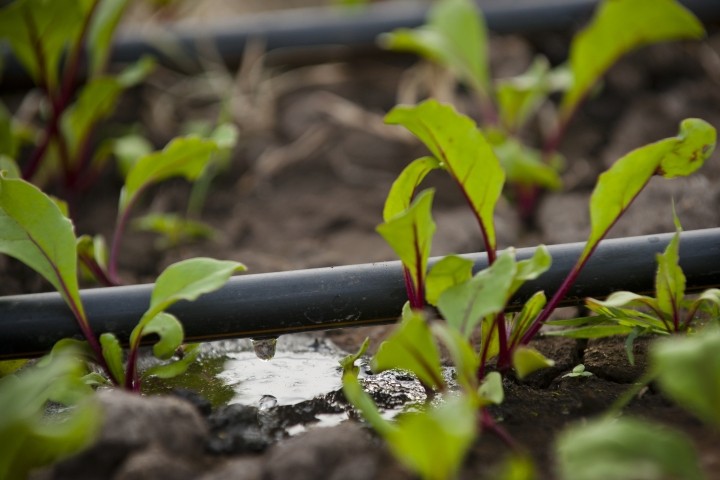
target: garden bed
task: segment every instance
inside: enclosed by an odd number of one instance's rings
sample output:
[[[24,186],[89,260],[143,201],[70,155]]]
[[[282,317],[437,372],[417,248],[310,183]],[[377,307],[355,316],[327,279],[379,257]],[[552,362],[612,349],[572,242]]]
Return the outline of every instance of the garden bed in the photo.
[[[383,125],[382,117],[408,93],[408,58],[362,59],[283,70],[263,68],[261,60],[249,57],[236,83],[215,65],[203,76],[187,77],[159,67],[146,83],[126,94],[118,114],[97,131],[100,135],[117,131],[117,125],[135,123],[157,145],[164,145],[188,120],[214,119],[221,107],[219,98],[234,88],[229,110],[241,133],[228,170],[217,177],[201,217],[217,232],[213,238],[164,249],[153,247],[154,235],[137,232],[128,233],[120,260],[120,277],[128,284],[152,282],[161,270],[177,260],[206,255],[243,262],[255,273],[395,260],[394,254],[374,229],[382,220],[383,202],[393,180],[407,162],[425,153],[417,141],[397,128]],[[125,398],[121,392],[100,393],[108,417],[99,444],[84,454],[37,474],[34,478],[191,478],[214,479],[415,478],[394,461],[380,440],[356,422],[357,416],[343,398],[339,387],[291,407],[262,404],[209,405],[201,393],[182,390],[170,398]],[[706,41],[649,47],[628,56],[610,71],[601,90],[584,105],[560,150],[567,160],[564,191],[543,197],[535,229],[525,229],[512,208],[501,200],[497,222],[499,248],[584,241],[589,231],[587,202],[597,175],[630,149],[674,134],[681,119],[695,116],[720,126],[720,35],[711,35]],[[602,414],[644,372],[646,341],[635,344],[636,365],[628,364],[622,339],[578,340],[541,337],[533,345],[557,364],[522,381],[505,379],[506,400],[490,411],[536,463],[539,478],[555,478],[551,454],[555,434],[570,423]],[[609,235],[616,238],[674,231],[671,198],[685,230],[720,226],[720,162],[717,152],[695,176],[670,182],[656,178]],[[693,440],[708,479],[720,478],[719,434],[667,400],[652,385],[626,406],[626,412],[679,428]],[[461,197],[445,178],[428,179],[437,189],[434,213],[438,226],[432,254],[465,253],[482,250],[481,236]],[[490,46],[494,73],[499,76],[518,74],[526,68],[535,52],[543,52],[555,61],[566,58],[567,34],[550,33],[542,35],[496,37]],[[79,232],[111,236],[120,183],[112,171],[100,183],[72,204]],[[391,330],[388,326],[335,330],[301,338],[302,349],[340,356],[323,350],[326,341],[352,353],[369,335],[372,353]],[[484,434],[473,447],[459,478],[498,478],[498,469],[511,450],[493,434]],[[0,255],[0,296],[43,291],[49,287],[17,262]],[[190,189],[184,182],[173,181],[155,188],[142,209],[161,212],[184,210]],[[349,419],[334,428],[310,427],[326,413]],[[458,109],[477,117],[476,105],[462,92],[456,94]],[[593,376],[577,378],[562,377],[581,362]],[[414,393],[412,382],[400,379],[397,384]],[[372,394],[377,402],[385,398],[382,391]],[[438,91],[448,94],[448,85],[439,84]],[[308,375],[298,366],[297,377]],[[238,348],[233,343],[218,348]]]

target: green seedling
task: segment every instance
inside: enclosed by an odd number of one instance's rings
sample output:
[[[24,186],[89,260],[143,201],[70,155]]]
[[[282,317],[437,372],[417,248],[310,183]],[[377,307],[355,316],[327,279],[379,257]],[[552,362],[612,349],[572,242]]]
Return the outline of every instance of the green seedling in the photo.
[[[236,262],[199,258],[182,261],[170,266],[158,277],[152,295],[150,306],[130,335],[130,345],[126,365],[123,369],[123,351],[117,338],[112,333],[104,333],[98,339],[92,330],[81,300],[78,284],[78,264],[76,250],[78,243],[87,245],[88,239],[76,240],[72,223],[51,199],[34,186],[20,179],[5,178],[0,174],[0,251],[23,262],[49,281],[61,295],[71,310],[89,346],[95,361],[100,365],[110,382],[138,392],[141,386],[141,376],[137,370],[137,355],[143,337],[153,333],[159,337],[153,348],[153,353],[161,360],[170,360],[182,343],[184,335],[180,322],[165,310],[179,300],[192,301],[201,295],[221,288],[233,273],[244,270],[244,266]],[[145,371],[143,375],[173,376],[183,372],[198,352],[192,346],[183,358]]]
[[[413,107],[398,106],[387,115],[387,123],[403,125],[425,143],[434,157],[417,159],[405,169],[391,188],[383,215],[386,221],[377,229],[401,259],[405,268],[410,306],[417,309],[426,304],[418,293],[425,292],[447,322],[469,339],[478,328],[483,332],[480,365],[481,377],[487,361],[497,355],[499,368],[505,372],[514,363],[521,376],[544,364],[536,352],[529,351],[527,346],[559,304],[600,242],[653,176],[658,175],[668,178],[688,175],[697,170],[713,151],[716,139],[715,129],[702,120],[690,119],[681,122],[679,135],[636,149],[620,159],[599,178],[590,202],[591,233],[582,254],[552,298],[547,300],[543,292],[538,292],[529,299],[518,315],[505,314],[506,307],[512,296],[524,282],[536,278],[549,268],[552,259],[542,245],[531,259],[516,262],[512,249],[498,256],[493,215],[505,178],[498,159],[473,121],[455,111],[452,107],[430,100]],[[414,195],[426,175],[435,169],[448,173],[462,192],[480,227],[491,268],[471,275],[471,266],[458,257],[449,257],[425,274],[434,227],[430,211],[433,193],[431,189]]]
[[[572,371],[568,373],[563,375],[562,378],[579,378],[593,376],[592,372],[587,371],[584,364],[579,364],[574,367]]]
[[[506,311],[509,303],[524,282],[538,278],[549,268],[552,260],[545,246],[538,247],[530,259],[517,260],[513,248],[499,253],[496,241],[493,215],[505,178],[497,156],[473,121],[455,111],[452,107],[430,100],[413,107],[398,106],[387,115],[387,123],[403,125],[425,143],[433,156],[411,161],[392,186],[383,212],[384,223],[377,230],[401,259],[404,268],[408,301],[396,331],[381,345],[371,363],[374,372],[395,368],[413,372],[432,398],[437,393],[448,397],[449,387],[441,372],[440,346],[444,347],[455,367],[464,405],[453,414],[465,420],[452,419],[460,424],[477,424],[479,430],[492,431],[513,447],[515,443],[494,421],[486,406],[503,401],[502,376],[513,370],[519,379],[554,363],[529,345],[561,301],[603,238],[654,175],[670,178],[692,174],[711,155],[717,138],[714,128],[702,120],[690,119],[681,122],[679,134],[635,150],[622,157],[599,178],[590,201],[591,232],[583,252],[558,289],[549,300],[541,290],[530,297],[517,314]],[[435,226],[431,212],[434,190],[418,191],[425,177],[432,171],[446,172],[460,189],[476,219],[485,244],[489,267],[474,273],[472,262],[456,255],[445,256],[428,269],[428,259]],[[362,392],[356,376],[345,373],[345,395],[389,443],[400,459],[427,478],[449,478],[457,469],[469,442],[456,447],[464,449],[440,463],[447,466],[441,472],[430,473],[407,452],[393,445],[407,430],[414,432],[415,425],[407,427],[401,422],[391,424],[381,418],[370,398]],[[422,424],[432,424],[437,406],[427,406]],[[442,320],[429,320],[424,308],[428,304],[435,307]],[[583,366],[578,366],[570,376],[587,376]],[[489,371],[488,367],[494,358],[496,371]],[[438,436],[442,434],[428,427],[426,431]]]
[[[56,350],[33,365],[25,368],[21,371],[0,379],[0,407],[3,413],[0,417],[0,436],[6,440],[0,450],[0,478],[7,479],[27,478],[31,470],[55,462],[80,450],[89,444],[99,431],[100,407],[88,396],[93,392],[82,380],[87,371],[78,357],[79,352],[73,352],[72,349]],[[50,401],[73,407],[65,413],[51,416],[45,414],[46,404]]]
[[[562,185],[556,169],[561,163],[557,151],[577,110],[607,70],[624,54],[646,45],[672,40],[701,38],[705,32],[700,22],[686,9],[674,0],[618,0],[601,2],[590,24],[572,39],[568,63],[552,69],[546,57],[538,56],[526,72],[517,77],[493,82],[488,62],[488,33],[482,13],[471,0],[441,0],[431,8],[425,25],[415,29],[400,29],[380,37],[381,44],[390,49],[415,53],[450,70],[478,98],[483,118],[483,132],[498,156],[511,184],[520,213],[529,222],[537,202],[538,188],[557,189]],[[554,128],[549,129],[541,150],[534,149],[520,141],[519,133],[550,95],[557,92],[563,92]],[[639,25],[637,17],[649,20]]]
[[[452,478],[457,472],[477,433],[477,423],[468,419],[474,416],[476,409],[471,396],[454,396],[439,404],[427,405],[422,411],[403,414],[393,423],[382,417],[372,399],[363,389],[357,377],[358,370],[353,363],[367,350],[367,339],[358,353],[347,357],[340,363],[343,367],[343,391],[346,397],[385,440],[391,450],[401,462],[425,480],[439,480]],[[431,360],[425,367],[415,362],[422,359],[416,348],[428,347],[436,351],[434,345],[425,343],[430,334],[421,315],[407,309],[404,331],[396,336],[395,341],[402,342],[417,339],[423,342],[420,346],[405,345],[404,353],[400,353],[401,363],[418,371],[426,370],[427,376],[422,382],[445,385],[439,370],[440,364]],[[392,361],[379,351],[373,361],[376,368],[386,361]]]
[[[627,335],[626,345],[629,358],[632,364],[632,344],[639,334],[665,335],[692,331],[700,313],[710,320],[720,318],[720,289],[712,288],[701,293],[693,299],[685,298],[686,279],[679,265],[679,253],[681,228],[676,218],[676,234],[663,252],[657,255],[658,268],[655,278],[655,298],[624,291],[614,292],[603,301],[590,298],[586,299],[586,307],[598,315],[567,320],[551,321],[552,326],[565,327],[548,334],[587,339],[619,335]]]
[[[154,65],[149,59],[142,59],[115,77],[104,73],[113,34],[127,4],[127,0],[93,0],[67,3],[48,0],[18,0],[0,9],[0,31],[22,65],[43,92],[48,113],[43,127],[28,138],[26,132],[34,127],[13,125],[9,129],[0,123],[1,136],[9,135],[15,150],[23,143],[31,143],[35,146],[23,164],[22,178],[44,181],[60,173],[64,188],[73,191],[82,190],[94,182],[103,166],[102,155],[94,157],[90,147],[94,130],[100,121],[110,116],[121,93],[142,81]],[[87,59],[87,81],[81,89],[77,87],[83,58]]]

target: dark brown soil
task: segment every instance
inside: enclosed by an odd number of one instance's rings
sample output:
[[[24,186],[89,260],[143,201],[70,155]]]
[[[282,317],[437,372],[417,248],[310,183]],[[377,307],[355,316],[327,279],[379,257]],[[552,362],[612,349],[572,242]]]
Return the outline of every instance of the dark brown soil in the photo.
[[[390,260],[394,255],[373,229],[381,220],[382,205],[390,184],[405,164],[423,154],[423,148],[397,128],[382,126],[382,115],[397,103],[398,88],[405,80],[406,65],[396,59],[320,65],[291,71],[264,71],[227,84],[222,93],[233,92],[232,112],[242,134],[230,168],[218,178],[201,217],[218,231],[216,238],[163,251],[153,248],[151,235],[129,232],[120,262],[122,278],[128,283],[150,282],[162,268],[177,260],[201,255],[243,261],[253,273]],[[582,241],[588,232],[587,201],[594,179],[612,160],[635,147],[676,133],[680,119],[695,116],[720,126],[720,36],[714,36],[705,42],[647,48],[624,60],[608,74],[604,89],[582,109],[561,150],[567,158],[566,191],[546,196],[539,211],[537,231],[524,231],[508,203],[500,205],[497,221],[501,247]],[[554,479],[551,455],[554,434],[565,425],[601,414],[643,372],[642,351],[634,368],[627,363],[621,340],[590,341],[587,345],[573,341],[540,339],[538,345],[558,366],[522,382],[506,380],[506,401],[492,411],[515,440],[532,455],[540,471],[538,478]],[[211,458],[203,469],[187,470],[184,478],[248,478],[410,478],[364,430],[345,426],[340,433],[309,433],[281,442],[263,453],[233,458]],[[159,146],[179,132],[182,123],[192,119],[214,119],[220,104],[207,79],[187,78],[162,69],[128,97],[118,117],[99,132],[111,132],[118,122],[136,122]],[[719,198],[720,160],[716,154],[698,174],[688,180],[654,181],[612,233],[613,237],[673,231],[670,199],[674,196],[678,214],[686,230],[720,225]],[[717,446],[720,436],[649,388],[625,409],[628,413],[657,420],[685,431],[697,445],[707,478],[720,478],[720,457]],[[434,214],[439,226],[433,254],[472,252],[481,249],[480,237],[458,194],[444,178],[430,179],[439,189]],[[74,203],[79,233],[112,233],[119,182],[110,173],[105,182]],[[557,59],[563,36],[546,35],[531,42],[521,38],[498,38],[493,41],[493,61],[507,74],[521,72],[536,51],[549,51]],[[495,478],[497,464],[512,451],[492,434],[481,435],[460,478]],[[47,286],[14,261],[0,256],[1,295],[47,290]],[[138,211],[183,211],[190,189],[181,182],[171,182],[150,191]],[[369,334],[376,348],[389,326],[327,332],[328,338],[351,351]],[[594,375],[586,378],[561,378],[580,362]],[[475,115],[475,105],[460,92],[456,97],[460,109]],[[337,452],[342,448],[358,453],[354,456]],[[105,478],[153,478],[151,473],[145,476]],[[335,450],[326,443],[335,440]]]

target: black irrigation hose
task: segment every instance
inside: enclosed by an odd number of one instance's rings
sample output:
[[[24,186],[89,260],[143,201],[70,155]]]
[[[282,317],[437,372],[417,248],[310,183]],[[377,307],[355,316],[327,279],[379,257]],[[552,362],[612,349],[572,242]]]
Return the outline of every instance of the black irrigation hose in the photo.
[[[114,45],[111,58],[113,62],[129,63],[147,54],[154,55],[162,64],[185,69],[200,69],[196,58],[204,54],[202,50],[211,44],[228,65],[237,65],[248,42],[261,38],[267,51],[280,53],[278,63],[306,62],[313,51],[324,61],[341,54],[337,49],[326,50],[328,47],[341,46],[344,52],[359,50],[377,52],[376,39],[378,35],[400,27],[415,27],[423,23],[428,9],[428,3],[404,0],[371,4],[367,8],[355,11],[337,8],[312,8],[248,15],[208,26],[176,26],[163,31],[149,32],[130,31],[119,34]],[[583,24],[591,15],[599,0],[477,0],[485,15],[489,28],[496,33],[525,33],[573,28]],[[685,5],[707,24],[720,22],[720,0],[680,0]],[[5,70],[1,80],[4,87],[28,87],[29,79],[15,59],[6,50],[4,56]]]
[[[206,341],[228,338],[272,336],[288,333],[344,327],[391,323],[395,321],[406,298],[400,262],[381,263],[240,276],[234,278],[221,290],[204,296],[194,302],[180,302],[170,310],[184,323],[187,341]],[[577,304],[586,296],[602,297],[614,290],[626,290],[652,294],[656,267],[655,256],[665,248],[672,235],[662,234],[603,241],[569,293],[565,305]],[[57,340],[68,337],[82,338],[68,307],[57,293],[38,294],[0,297],[0,359],[36,356],[50,349]],[[86,289],[81,295],[94,332],[113,332],[124,340],[148,306],[152,285]],[[720,285],[720,228],[682,232],[680,256],[690,292]],[[584,247],[583,243],[549,246],[553,261],[552,268],[537,280],[524,285],[514,299],[514,308],[539,289],[550,295],[558,287]],[[476,271],[487,266],[487,256],[480,253],[467,255],[475,262]],[[517,259],[530,258],[534,248],[517,249]]]

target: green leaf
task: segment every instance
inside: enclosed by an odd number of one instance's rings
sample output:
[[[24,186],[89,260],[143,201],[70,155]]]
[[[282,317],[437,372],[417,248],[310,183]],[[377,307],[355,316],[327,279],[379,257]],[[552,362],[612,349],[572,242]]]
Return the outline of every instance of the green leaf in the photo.
[[[341,367],[343,371],[343,375],[348,374],[352,374],[357,376],[359,372],[359,368],[354,363],[361,358],[365,353],[369,347],[370,341],[369,337],[366,337],[362,344],[356,353],[348,355],[342,358],[339,362]]]
[[[17,0],[0,10],[0,30],[20,62],[33,79],[36,84],[41,85],[47,83],[47,87],[52,91],[58,86],[59,66],[61,57],[71,43],[75,42],[81,30],[89,4],[89,1],[78,1],[66,2],[51,0]]]
[[[489,96],[490,86],[488,59],[487,33],[484,19],[481,12],[474,3],[468,0],[441,0],[432,7],[428,15],[427,24],[415,29],[397,29],[393,33],[382,36],[380,40],[385,48],[400,51],[411,51],[446,66],[462,81],[478,91],[482,96]]]
[[[371,361],[371,369],[376,373],[391,369],[407,370],[415,374],[423,385],[430,389],[441,390],[445,388],[445,383],[442,375],[440,357],[438,349],[434,342],[432,334],[422,313],[418,312],[402,320],[393,333],[386,341],[381,344],[376,354]]]
[[[434,322],[431,327],[433,333],[442,343],[448,351],[452,359],[456,372],[458,382],[462,387],[465,393],[474,395],[477,389],[477,371],[480,365],[480,361],[473,348],[472,344],[457,330],[448,326],[447,322]]]
[[[433,235],[435,231],[435,224],[432,219],[431,210],[435,190],[429,189],[420,193],[412,203],[409,209],[378,226],[376,230],[393,249],[410,273],[416,292],[422,293],[427,266]]]
[[[116,336],[111,333],[102,333],[99,338],[102,349],[102,354],[114,378],[120,385],[124,384],[125,378],[125,373],[123,363],[123,350]]]
[[[507,176],[508,181],[513,184],[532,185],[542,187],[549,190],[558,190],[562,188],[562,180],[554,165],[562,164],[562,157],[556,153],[552,159],[545,160],[542,152],[528,147],[515,138],[508,137],[503,141],[493,146],[494,151],[498,158]]]
[[[409,209],[414,195],[418,187],[427,174],[435,169],[440,168],[438,160],[433,157],[422,157],[410,163],[401,173],[393,183],[386,200],[383,212],[383,219],[386,223],[393,218]]]
[[[513,353],[512,363],[519,379],[523,379],[530,374],[540,369],[551,367],[555,365],[554,361],[543,356],[540,352],[533,348],[524,346],[518,346]]]
[[[508,296],[512,296],[526,281],[534,280],[538,278],[549,269],[552,263],[552,258],[546,246],[541,244],[535,248],[533,255],[530,259],[522,260],[517,262],[516,271],[510,291]]]
[[[21,171],[16,161],[9,157],[0,154],[0,173],[6,178],[12,178],[17,179],[22,177]]]
[[[143,330],[142,337],[153,333],[159,335],[159,341],[154,344],[153,349],[153,353],[158,359],[166,360],[173,357],[183,341],[184,333],[182,325],[175,316],[164,312],[161,312],[151,319],[145,326]]]
[[[152,213],[139,217],[132,222],[133,227],[141,231],[152,232],[161,236],[156,242],[156,247],[163,249],[174,247],[194,240],[212,238],[215,233],[214,229],[205,223],[185,218],[179,215],[171,213]]]
[[[98,266],[104,270],[107,270],[107,261],[108,257],[107,246],[104,237],[99,235],[92,237],[88,235],[82,235],[77,240],[77,250],[80,257],[86,256],[85,257],[97,263]]]
[[[414,107],[398,106],[389,112],[385,119],[386,123],[403,125],[424,143],[456,182],[463,192],[480,224],[488,250],[494,251],[496,247],[496,237],[493,217],[495,206],[501,194],[505,178],[505,174],[493,150],[471,119],[455,111],[451,106],[443,105],[434,100],[428,100]]]
[[[1,378],[14,373],[18,370],[26,365],[30,361],[27,359],[17,359],[13,360],[4,360],[0,361],[0,378]]]
[[[80,154],[79,150],[95,125],[101,120],[107,117],[114,112],[119,96],[124,90],[138,83],[150,72],[154,63],[147,58],[142,58],[116,77],[108,76],[100,76],[93,79],[83,87],[75,103],[70,106],[64,113],[61,120],[62,130],[68,140],[69,153],[72,158],[76,158]]]
[[[637,479],[658,480],[672,478],[687,480],[700,480],[705,478],[699,466],[700,462],[689,439],[680,433],[663,426],[629,418],[621,418],[616,420],[606,419],[596,420],[569,428],[560,435],[556,448],[558,462],[559,476],[562,480],[586,480]]]
[[[472,261],[455,255],[449,255],[436,262],[431,268],[428,274],[426,282],[426,299],[429,304],[437,306],[440,297],[448,288],[456,286],[468,281],[472,278],[472,269],[474,265]]]
[[[545,332],[545,335],[561,336],[569,338],[586,339],[603,338],[613,336],[622,335],[620,336],[628,335],[633,331],[633,327],[620,325],[600,323],[596,325],[566,329],[555,331]]]
[[[76,239],[71,221],[63,215],[58,206],[46,195],[34,186],[20,179],[10,179],[0,175],[0,251],[19,260],[47,279],[60,294],[73,311],[78,321],[85,321],[85,314],[80,300],[77,273]]]
[[[574,79],[573,85],[563,98],[561,106],[561,115],[568,118],[592,86],[619,57],[632,50],[650,44],[672,40],[701,38],[705,33],[700,21],[690,12],[675,0],[614,0],[601,3],[590,25],[575,36],[570,48],[570,64]],[[636,20],[643,19],[642,23]]]
[[[405,414],[397,421],[397,427],[386,434],[385,438],[391,450],[398,459],[425,479],[434,480],[442,480],[454,478],[477,434],[476,410],[471,399],[465,396],[449,398],[438,406],[431,406],[422,412]]]
[[[168,363],[154,366],[149,368],[142,373],[142,378],[155,377],[165,379],[173,378],[185,373],[189,366],[196,360],[200,353],[200,344],[190,344],[185,346],[183,356],[178,360]]]
[[[675,336],[657,341],[651,346],[650,359],[658,375],[657,381],[662,391],[680,405],[705,421],[720,427],[720,347],[720,331],[714,328],[707,328],[694,336],[679,337]]]
[[[493,404],[501,404],[504,400],[504,391],[502,381],[502,375],[498,372],[488,372],[479,388],[478,393],[480,397],[483,401],[482,406]]]
[[[571,83],[571,77],[565,69],[561,67],[551,71],[549,60],[545,57],[538,55],[526,72],[518,76],[496,81],[496,93],[501,120],[507,130],[514,131],[519,130],[537,110],[552,92],[567,89]]]
[[[236,146],[239,136],[239,131],[237,126],[231,123],[224,123],[217,126],[211,133],[210,138],[215,141],[219,149],[228,151]]]
[[[547,301],[546,295],[542,290],[534,294],[523,306],[522,310],[513,318],[513,327],[512,329],[510,343],[513,344],[523,336],[526,331],[545,305]]]
[[[715,289],[708,289],[701,293],[691,306],[691,310],[694,311],[703,308],[707,309],[710,313],[711,317],[716,319],[720,319],[720,289],[713,288]]]
[[[135,134],[131,134],[116,139],[113,143],[112,150],[113,154],[117,159],[118,167],[123,178],[126,178],[128,173],[139,159],[150,154],[153,150],[153,145],[143,136]]]
[[[80,450],[89,444],[99,431],[101,414],[99,407],[88,396],[92,391],[81,382],[85,371],[83,363],[73,351],[66,350],[54,354],[53,361],[41,362],[18,373],[0,379],[0,408],[3,413],[0,417],[0,438],[8,439],[0,450],[0,478],[13,479],[27,478],[31,470],[57,461]],[[44,415],[47,401],[61,398],[77,398],[73,408],[59,418],[49,418]]]
[[[172,177],[182,176],[191,181],[197,179],[203,171],[212,154],[217,147],[214,141],[193,137],[179,137],[171,141],[162,151],[151,153],[139,159],[129,171],[121,194],[119,208],[121,214],[134,202],[141,191],[151,185]]]
[[[680,309],[684,298],[686,281],[685,275],[679,265],[679,251],[680,235],[677,231],[663,253],[656,256],[658,265],[655,281],[657,304],[661,312],[667,315],[667,319],[672,320],[680,321]]]
[[[90,55],[89,70],[92,76],[96,76],[104,69],[110,50],[113,34],[119,22],[128,3],[128,0],[103,0],[97,3],[96,9],[89,27],[87,42]]]
[[[509,292],[516,272],[516,265],[512,252],[505,252],[496,259],[492,266],[478,273],[470,280],[462,284],[447,289],[441,296],[438,302],[438,308],[442,315],[448,323],[469,338],[476,327],[484,317],[502,312],[507,302]]]
[[[164,270],[157,279],[152,293],[150,307],[133,331],[130,338],[131,345],[136,345],[144,330],[155,317],[173,304],[180,300],[193,301],[202,295],[220,289],[234,273],[246,270],[245,266],[239,262],[214,260],[210,258],[199,257],[178,262],[171,265]]]
[[[680,131],[677,137],[664,139],[634,150],[615,162],[613,166],[601,175],[591,197],[590,205],[591,233],[580,261],[587,258],[597,244],[645,186],[653,175],[658,174],[667,178],[688,175],[698,169],[713,152],[716,140],[716,131],[710,124],[698,119],[685,119],[680,126]],[[623,1],[610,3],[623,3]]]

